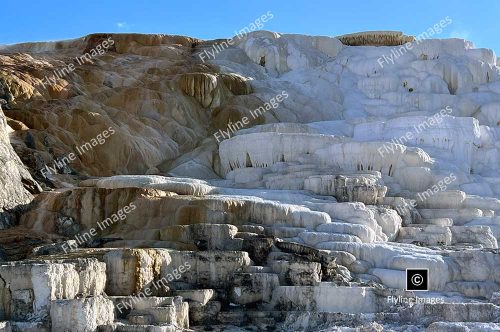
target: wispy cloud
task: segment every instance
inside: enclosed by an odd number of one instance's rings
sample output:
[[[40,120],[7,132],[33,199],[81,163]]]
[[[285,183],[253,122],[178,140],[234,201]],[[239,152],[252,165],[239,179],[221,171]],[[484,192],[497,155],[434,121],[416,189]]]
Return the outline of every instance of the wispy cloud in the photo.
[[[458,38],[463,39],[470,40],[471,36],[470,32],[465,30],[453,30],[450,34],[450,38]]]
[[[129,29],[131,26],[126,22],[117,22],[116,25],[117,28],[127,30],[125,29]]]

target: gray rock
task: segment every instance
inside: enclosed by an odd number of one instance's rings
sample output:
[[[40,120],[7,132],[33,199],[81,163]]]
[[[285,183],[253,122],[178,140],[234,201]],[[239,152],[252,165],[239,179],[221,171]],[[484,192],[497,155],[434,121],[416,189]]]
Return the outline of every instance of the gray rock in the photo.
[[[200,303],[196,302],[189,303],[189,315],[190,321],[193,325],[210,324],[214,323],[221,309],[221,303],[218,301],[210,301],[205,304]]]
[[[10,140],[8,134],[6,118],[0,106],[0,186],[3,190],[0,190],[0,229],[7,228],[11,226],[15,221],[14,215],[12,213],[19,209],[24,205],[30,203],[33,198],[32,194],[40,192],[41,188],[33,179],[15,152],[10,144]]]
[[[273,290],[280,285],[278,275],[271,273],[237,273],[234,275],[233,286],[231,289],[230,298],[232,303],[245,305],[246,304],[260,302],[270,302]]]

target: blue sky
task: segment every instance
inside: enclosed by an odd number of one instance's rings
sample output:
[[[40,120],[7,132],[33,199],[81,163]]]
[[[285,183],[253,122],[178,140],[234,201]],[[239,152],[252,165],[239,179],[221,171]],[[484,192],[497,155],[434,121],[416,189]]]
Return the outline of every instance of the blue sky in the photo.
[[[409,34],[418,35],[448,15],[454,21],[437,38],[459,37],[472,40],[477,47],[493,48],[500,55],[500,39],[498,35],[500,28],[500,0],[452,1],[425,0],[413,1],[336,1],[332,0],[274,1],[255,0],[249,1],[201,1],[137,0],[39,1],[2,0],[1,8],[2,14],[1,20],[0,44],[9,44],[28,41],[58,40],[78,37],[95,32],[129,32],[178,34],[207,39],[219,38],[232,36],[236,30],[240,30],[268,11],[272,12],[274,18],[265,24],[264,29],[281,32],[333,36],[353,32],[371,30],[399,30]]]

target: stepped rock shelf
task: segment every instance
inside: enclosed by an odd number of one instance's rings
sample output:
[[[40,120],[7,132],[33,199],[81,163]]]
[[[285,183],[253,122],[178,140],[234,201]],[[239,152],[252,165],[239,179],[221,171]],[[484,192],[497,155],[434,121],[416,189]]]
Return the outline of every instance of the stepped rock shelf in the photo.
[[[232,45],[222,40],[207,41],[182,36],[127,34],[95,34],[74,40],[0,46],[0,332],[10,331],[379,331],[500,331],[500,62],[492,50],[475,48],[471,42],[459,39],[421,40],[392,31],[358,33],[336,37],[295,35],[258,31],[234,38]],[[428,269],[428,291],[418,292],[407,289],[406,269]],[[400,56],[392,63],[379,63],[397,46]],[[81,60],[105,41],[110,45],[103,53]],[[217,54],[207,59],[207,50]],[[73,70],[62,72],[71,63]]]

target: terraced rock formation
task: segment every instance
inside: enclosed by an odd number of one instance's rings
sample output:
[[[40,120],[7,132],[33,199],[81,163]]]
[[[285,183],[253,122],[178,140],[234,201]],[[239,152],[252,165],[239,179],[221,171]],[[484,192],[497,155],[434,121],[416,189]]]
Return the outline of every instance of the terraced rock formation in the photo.
[[[6,117],[0,127],[0,182],[0,207],[12,216],[0,232],[0,331],[323,331],[494,331],[500,329],[500,127],[500,62],[491,50],[474,48],[471,42],[459,39],[419,40],[398,32],[369,32],[333,37],[292,35],[258,31],[232,40],[205,41],[181,36],[125,34],[96,34],[70,41],[22,44],[0,47],[0,97]],[[406,269],[428,269],[428,292],[408,290]]]

